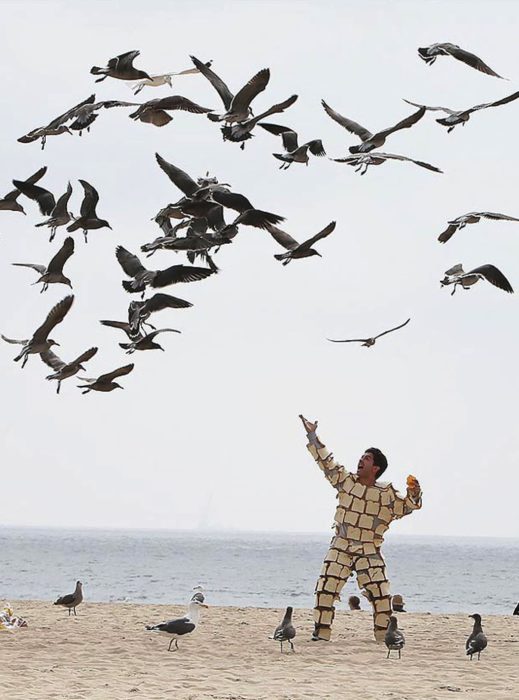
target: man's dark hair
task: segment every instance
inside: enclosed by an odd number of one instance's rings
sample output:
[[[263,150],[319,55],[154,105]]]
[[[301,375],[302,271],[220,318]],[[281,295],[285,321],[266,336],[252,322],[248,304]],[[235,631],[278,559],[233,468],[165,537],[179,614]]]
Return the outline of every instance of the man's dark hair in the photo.
[[[365,452],[373,455],[374,465],[378,467],[377,479],[384,473],[387,468],[388,464],[387,459],[380,449],[372,447],[365,450]]]

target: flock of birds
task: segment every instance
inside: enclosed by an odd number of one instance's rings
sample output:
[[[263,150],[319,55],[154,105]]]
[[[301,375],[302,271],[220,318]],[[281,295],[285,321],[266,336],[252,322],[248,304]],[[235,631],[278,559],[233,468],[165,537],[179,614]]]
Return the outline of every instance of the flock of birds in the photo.
[[[247,197],[208,175],[195,179],[178,167],[156,154],[157,165],[181,193],[180,199],[161,208],[153,219],[160,229],[160,236],[141,246],[141,252],[150,258],[158,249],[186,253],[189,264],[178,264],[154,271],[145,267],[139,256],[120,245],[116,249],[116,257],[127,279],[121,283],[128,293],[141,295],[140,300],[130,301],[126,320],[100,320],[103,325],[123,331],[129,341],[119,344],[127,354],[148,350],[164,350],[157,340],[160,334],[181,332],[173,328],[157,328],[149,322],[150,316],[165,309],[180,309],[192,306],[189,301],[161,292],[144,299],[147,289],[161,289],[176,284],[200,281],[218,272],[212,256],[223,246],[233,243],[242,225],[266,230],[283,251],[274,255],[284,266],[295,260],[321,255],[314,245],[335,231],[336,222],[332,221],[316,234],[301,242],[279,227],[285,217],[255,207]],[[295,163],[308,165],[310,156],[326,156],[321,138],[299,143],[298,133],[292,128],[263,121],[266,117],[287,111],[299,97],[293,95],[254,116],[251,105],[260,93],[266,90],[270,79],[270,69],[262,69],[234,94],[212,68],[212,61],[204,62],[192,55],[193,67],[179,72],[154,75],[133,66],[140,51],[130,51],[109,60],[105,67],[92,66],[91,72],[99,83],[109,78],[129,82],[136,95],[145,89],[173,84],[178,76],[198,74],[203,76],[215,90],[222,103],[221,111],[199,105],[182,96],[172,95],[140,103],[115,100],[96,101],[95,93],[44,125],[32,130],[17,140],[23,143],[40,141],[43,149],[49,136],[88,132],[103,110],[117,107],[132,108],[130,119],[162,127],[172,120],[171,112],[179,110],[206,116],[213,122],[220,124],[223,140],[239,143],[242,150],[257,126],[282,140],[283,152],[273,154],[285,170]],[[350,155],[332,160],[354,166],[363,176],[370,166],[397,160],[410,162],[434,172],[442,172],[438,167],[402,155],[378,151],[393,133],[415,126],[428,111],[442,111],[446,116],[435,120],[450,131],[460,124],[465,125],[474,112],[509,103],[519,98],[519,91],[496,101],[458,110],[410,102],[417,110],[393,126],[374,132],[334,110],[322,99],[322,105],[326,114],[347,131],[359,138],[360,143],[349,147]],[[84,192],[78,217],[68,210],[73,191],[71,183],[58,198],[40,183],[48,168],[43,167],[25,180],[13,179],[13,189],[0,199],[0,211],[25,212],[19,198],[24,197],[36,203],[45,220],[35,224],[50,229],[50,243],[54,240],[58,228],[66,227],[68,234],[82,230],[86,244],[90,231],[111,227],[108,221],[98,216],[99,194],[93,185],[85,180],[78,180]],[[60,344],[49,336],[70,311],[75,297],[71,293],[53,306],[40,326],[28,337],[17,339],[1,335],[5,341],[23,346],[14,360],[25,365],[30,355],[38,355],[52,370],[46,379],[56,381],[59,394],[62,381],[85,371],[84,364],[96,355],[98,347],[90,347],[73,360],[62,360],[52,349]],[[64,267],[75,251],[74,238],[68,235],[48,263],[16,262],[16,266],[30,268],[39,276],[33,284],[41,284],[41,292],[46,292],[51,284],[64,284],[72,289],[72,282],[64,273]],[[484,264],[466,272],[460,263],[446,271],[440,285],[469,289],[482,279],[507,292],[514,292],[503,272],[491,264]],[[450,56],[487,75],[502,78],[478,57],[454,44],[438,43],[418,50],[419,56],[430,66],[441,56]],[[134,369],[133,362],[91,378],[82,377],[79,386],[85,394],[91,391],[109,392],[122,387],[116,380]],[[458,231],[485,218],[495,220],[518,221],[515,217],[493,212],[469,212],[450,221],[438,240],[444,244]],[[377,338],[407,326],[408,321],[369,338],[337,340],[331,342],[357,342],[372,348]],[[233,221],[226,221],[225,212],[233,212]]]

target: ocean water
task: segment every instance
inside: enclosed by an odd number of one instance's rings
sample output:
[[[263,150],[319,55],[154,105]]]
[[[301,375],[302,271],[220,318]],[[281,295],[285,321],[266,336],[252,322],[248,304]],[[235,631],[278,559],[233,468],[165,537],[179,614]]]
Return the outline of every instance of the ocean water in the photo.
[[[103,530],[61,530],[0,527],[0,549],[2,565],[0,575],[0,599],[34,599],[51,600],[74,588],[75,579],[83,580],[85,599],[92,601],[178,604],[188,601],[193,586],[203,584],[208,604],[267,607],[312,607],[314,586],[331,536],[325,534],[281,534]],[[506,539],[393,536],[385,542],[384,551],[393,593],[404,595],[407,610],[451,613],[479,611],[485,613],[510,614],[519,600],[519,540]],[[358,592],[354,577],[344,588],[342,599]],[[363,598],[362,607],[369,607]]]

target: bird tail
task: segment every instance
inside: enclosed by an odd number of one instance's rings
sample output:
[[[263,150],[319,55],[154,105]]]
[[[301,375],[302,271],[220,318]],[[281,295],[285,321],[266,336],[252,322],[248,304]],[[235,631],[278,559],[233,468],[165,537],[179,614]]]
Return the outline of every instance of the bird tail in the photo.
[[[284,154],[273,153],[272,155],[279,160],[286,162],[286,157],[285,159]]]
[[[127,350],[133,347],[133,344],[131,343],[119,343],[119,346],[123,349]]]
[[[209,119],[214,122],[218,122],[223,120],[223,118],[221,115],[211,114],[213,113],[208,113],[207,115],[208,119]]]
[[[275,259],[280,260],[285,260],[287,256],[287,254],[285,253],[283,254],[274,254]]]
[[[103,75],[106,73],[106,69],[101,67],[93,66],[90,71],[91,74],[96,75]]]
[[[125,290],[130,293],[141,292],[145,290],[145,285],[143,284],[137,285],[134,281],[124,280],[123,282],[122,280],[122,285]]]

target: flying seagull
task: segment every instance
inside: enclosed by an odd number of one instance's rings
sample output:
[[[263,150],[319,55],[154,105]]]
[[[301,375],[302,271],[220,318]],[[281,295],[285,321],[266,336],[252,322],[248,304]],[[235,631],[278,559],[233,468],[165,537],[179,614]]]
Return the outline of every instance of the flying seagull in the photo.
[[[70,279],[63,275],[63,268],[65,264],[74,252],[74,241],[71,237],[67,237],[59,251],[52,258],[47,267],[43,265],[26,263],[13,263],[11,265],[31,268],[37,272],[39,276],[38,280],[34,284],[43,283],[40,293],[47,290],[49,284],[58,283],[65,284],[71,288],[72,286]]]
[[[409,323],[411,319],[407,319],[407,321],[395,327],[385,331],[373,337],[368,338],[339,340],[327,339],[331,342],[342,343],[356,342],[360,342],[363,346],[368,347],[372,347],[375,343],[377,339],[387,334],[397,330],[404,327]]]
[[[469,52],[454,44],[446,42],[447,43],[436,43],[426,47],[418,48],[418,53],[420,57],[428,65],[432,65],[438,56],[451,56],[456,59],[463,62],[473,68],[488,75],[504,79],[494,71],[477,56]]]
[[[99,195],[96,189],[88,182],[80,179],[79,181],[84,190],[84,195],[80,211],[80,216],[71,225],[67,227],[67,231],[71,232],[82,229],[84,235],[85,243],[87,243],[87,236],[89,230],[105,227],[112,228],[107,220],[99,219],[96,213],[96,209],[99,199]]]
[[[21,193],[21,191],[17,188],[0,198],[0,211],[16,211],[25,214],[23,207],[19,204],[17,200]],[[36,184],[45,174],[47,170],[46,165],[37,171],[31,176],[22,182],[26,185]]]
[[[102,75],[94,82],[100,82],[106,79],[106,77],[111,77],[116,79],[134,81],[144,79],[151,79],[147,72],[136,69],[133,65],[133,60],[140,55],[140,51],[135,50],[127,52],[109,60],[106,67],[102,68],[95,66],[91,68],[90,73],[96,75]]]
[[[86,381],[88,383],[83,385],[78,385],[78,388],[85,389],[80,393],[85,394],[91,391],[110,392],[117,388],[124,389],[122,386],[113,380],[121,376],[129,374],[134,369],[134,364],[132,363],[95,378],[89,378],[83,377],[79,379],[82,381]]]
[[[98,347],[92,347],[70,362],[68,363],[61,360],[56,354],[49,350],[40,354],[41,360],[55,371],[46,377],[47,380],[57,380],[57,394],[60,393],[61,382],[65,379],[74,376],[79,370],[86,371],[82,364],[91,359],[98,351]]]
[[[158,87],[166,84],[172,88],[173,76],[179,76],[195,74],[201,72],[196,68],[191,68],[178,72],[171,72],[158,75],[152,75],[148,78],[136,82],[135,84],[130,86],[134,91],[134,95],[137,95],[145,87]],[[209,68],[213,61],[208,61],[205,65]]]
[[[343,116],[328,106],[326,102],[322,99],[321,103],[324,109],[329,116],[348,131],[358,136],[361,140],[362,144],[358,146],[351,146],[349,149],[350,153],[366,153],[382,146],[383,146],[388,136],[397,131],[404,129],[409,128],[420,120],[425,114],[425,107],[421,107],[414,113],[399,122],[394,126],[373,134],[369,130],[357,123]]]
[[[181,331],[175,329],[167,328],[152,331],[152,332],[146,335],[139,335],[129,343],[119,343],[119,345],[122,349],[126,350],[126,354],[131,354],[136,351],[141,351],[158,349],[164,351],[164,348],[154,340],[157,335],[164,332],[170,332],[181,333]]]
[[[287,265],[291,260],[313,256],[321,256],[321,254],[312,247],[316,242],[329,235],[333,232],[336,226],[336,222],[334,221],[329,224],[321,231],[312,237],[302,243],[298,243],[294,238],[284,231],[272,225],[268,225],[267,229],[272,236],[281,246],[285,248],[289,252],[273,255],[278,260],[283,261],[282,264]]]
[[[454,285],[451,295],[455,293],[457,285],[461,285],[462,289],[468,289],[479,281],[483,279],[489,282],[500,289],[508,293],[513,293],[513,289],[509,281],[499,269],[493,265],[489,264],[485,264],[465,273],[461,264],[457,264],[445,272],[445,277],[440,282],[441,286]]]
[[[41,148],[44,149],[46,142],[47,136],[54,135],[59,135],[63,133],[71,133],[70,129],[66,126],[66,122],[70,121],[81,113],[82,108],[95,102],[95,94],[93,94],[54,119],[47,125],[43,127],[39,127],[31,131],[17,140],[22,143],[29,143],[41,138]]]
[[[251,78],[239,92],[233,95],[222,79],[203,63],[193,56],[190,57],[196,67],[209,81],[218,93],[224,105],[226,112],[220,115],[209,114],[208,118],[213,121],[224,121],[230,124],[236,122],[245,122],[252,116],[250,104],[257,95],[265,89],[270,79],[270,73],[269,69],[263,69]]]
[[[470,635],[466,641],[466,655],[469,655],[471,661],[473,655],[477,653],[479,661],[481,652],[487,647],[487,639],[483,631],[481,623],[482,617],[478,613],[468,616],[474,619],[473,629]]]
[[[147,625],[146,630],[170,637],[170,642],[167,651],[171,651],[172,644],[175,643],[175,650],[179,649],[177,639],[182,636],[191,633],[196,629],[198,622],[201,608],[209,608],[206,604],[195,599],[190,601],[186,613],[183,617],[179,618],[155,625]]]
[[[128,313],[130,328],[133,333],[138,333],[145,324],[155,330],[155,327],[147,322],[151,314],[158,312],[167,308],[188,308],[192,306],[192,303],[165,293],[156,293],[145,301],[131,301],[129,306]]]
[[[455,110],[445,107],[434,107],[423,105],[404,99],[405,102],[414,106],[419,107],[423,106],[428,111],[442,111],[448,115],[436,120],[436,122],[446,127],[448,133],[452,132],[455,127],[460,124],[465,125],[469,120],[472,113],[487,108],[500,106],[514,101],[519,98],[519,90],[505,97],[490,103],[484,103],[462,110]]]
[[[504,214],[489,212],[470,212],[470,213],[462,215],[448,222],[448,227],[439,235],[438,240],[443,243],[447,242],[457,231],[463,229],[468,224],[478,223],[483,218],[494,220],[519,221],[519,218],[512,217]]]
[[[9,343],[23,345],[22,351],[13,360],[17,362],[23,358],[22,367],[24,367],[28,359],[29,354],[40,354],[49,350],[53,345],[60,345],[55,341],[48,338],[49,333],[62,321],[70,309],[75,296],[71,295],[64,298],[53,307],[48,314],[44,322],[34,333],[30,339],[18,340],[8,338],[2,335],[2,339]]]
[[[274,105],[265,111],[255,117],[251,118],[246,121],[233,124],[230,126],[225,125],[220,128],[223,135],[224,141],[227,140],[234,142],[241,142],[240,148],[243,150],[245,146],[245,141],[252,138],[253,134],[251,133],[255,126],[263,119],[274,114],[283,112],[291,106],[298,99],[298,95],[293,95],[281,103]]]
[[[387,657],[389,660],[391,651],[398,651],[398,658],[401,659],[401,651],[405,644],[405,638],[401,630],[398,629],[397,617],[391,615],[387,630],[384,637],[385,644],[388,650]]]
[[[176,187],[182,191],[185,196],[184,200],[194,197],[201,189],[214,186],[222,186],[216,178],[200,178],[196,181],[184,171],[173,164],[168,162],[157,153],[154,154],[158,165]]]
[[[69,617],[72,609],[76,617],[76,608],[83,600],[82,585],[81,581],[77,581],[74,593],[65,595],[57,599],[53,604],[68,608]]]
[[[293,130],[287,127],[269,123],[260,123],[259,125],[268,132],[282,137],[282,142],[286,152],[281,154],[277,153],[272,155],[283,162],[279,169],[288,169],[293,162],[308,164],[309,160],[308,151],[316,156],[325,156],[326,154],[321,140],[313,140],[298,146],[298,134]]]
[[[37,227],[45,226],[50,227],[51,231],[49,242],[52,242],[56,233],[57,228],[68,224],[73,218],[72,214],[68,211],[68,205],[72,192],[72,188],[69,182],[65,193],[59,197],[50,215],[50,218],[45,221],[34,225]]]
[[[361,176],[365,174],[370,166],[374,166],[383,164],[388,160],[395,160],[411,162],[419,166],[434,172],[442,173],[443,171],[435,166],[422,161],[399,155],[372,151],[365,154],[350,155],[345,157],[330,159],[336,162],[345,163],[351,166],[355,167],[355,172],[360,172]]]
[[[151,100],[142,104],[137,103],[138,109],[130,114],[130,118],[155,125],[160,127],[172,121],[173,117],[168,114],[167,111],[179,110],[189,112],[195,114],[206,114],[212,111],[212,109],[203,107],[185,97],[177,95],[174,95],[163,98]]]
[[[296,652],[292,641],[296,634],[295,626],[292,623],[292,618],[293,608],[289,606],[286,611],[281,623],[274,631],[273,639],[280,642],[281,653],[283,650],[283,642],[289,642],[292,652]]]
[[[12,180],[13,184],[23,195],[32,200],[37,202],[40,212],[44,215],[51,215],[52,212],[56,204],[54,196],[51,192],[38,185],[24,181]]]

